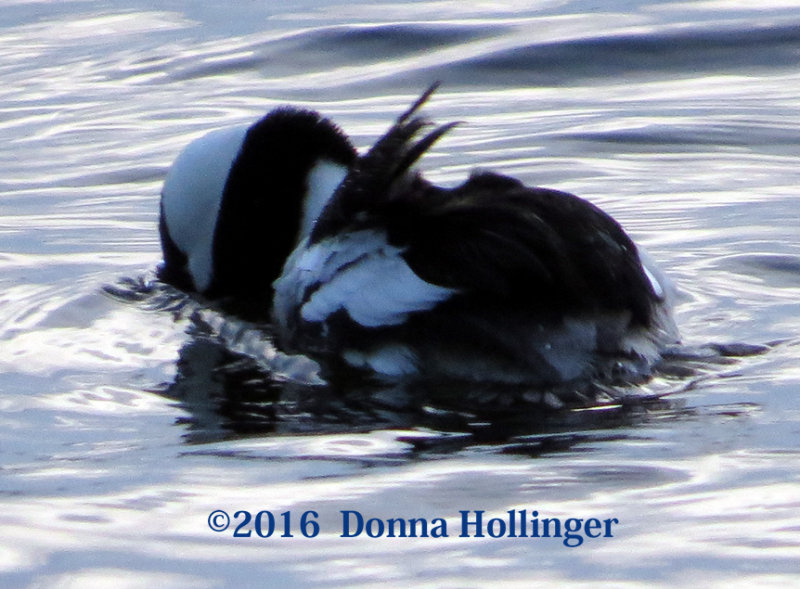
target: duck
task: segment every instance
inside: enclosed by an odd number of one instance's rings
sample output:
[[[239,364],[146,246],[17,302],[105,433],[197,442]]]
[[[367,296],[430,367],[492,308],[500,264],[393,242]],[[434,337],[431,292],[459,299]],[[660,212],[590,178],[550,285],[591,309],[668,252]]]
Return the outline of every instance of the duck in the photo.
[[[551,386],[590,381],[634,383],[649,379],[663,349],[677,341],[678,331],[672,315],[675,286],[612,217],[585,199],[560,190],[527,186],[518,179],[493,171],[476,169],[459,185],[445,188],[428,181],[415,165],[430,148],[459,123],[453,122],[437,126],[418,113],[439,85],[429,87],[364,154],[357,158],[320,213],[312,229],[291,252],[273,286],[272,318],[278,344],[289,352],[309,355],[327,367],[328,373],[353,373],[380,380],[462,381],[532,386]]]
[[[292,106],[274,108],[254,123],[214,130],[190,142],[178,155],[165,177],[160,200],[159,231],[163,260],[157,271],[159,280],[213,302],[226,311],[250,321],[269,320],[273,281],[278,278],[287,257],[304,236],[310,234],[314,221],[356,160],[357,153],[347,135],[333,122],[316,111]]]

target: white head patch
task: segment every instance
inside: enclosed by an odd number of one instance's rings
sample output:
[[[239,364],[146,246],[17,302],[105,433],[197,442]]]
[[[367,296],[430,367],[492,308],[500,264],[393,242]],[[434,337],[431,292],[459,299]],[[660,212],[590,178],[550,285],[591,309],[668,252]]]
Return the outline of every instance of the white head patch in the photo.
[[[319,160],[309,172],[307,183],[307,191],[305,196],[299,241],[310,235],[316,221],[333,194],[348,172],[348,167],[326,160]]]
[[[166,177],[162,192],[162,203],[165,220],[170,236],[176,245],[188,258],[188,268],[196,289],[202,292],[210,286],[213,267],[213,239],[223,191],[232,165],[240,150],[249,126],[241,126],[217,130],[195,140],[185,147],[175,160]]]

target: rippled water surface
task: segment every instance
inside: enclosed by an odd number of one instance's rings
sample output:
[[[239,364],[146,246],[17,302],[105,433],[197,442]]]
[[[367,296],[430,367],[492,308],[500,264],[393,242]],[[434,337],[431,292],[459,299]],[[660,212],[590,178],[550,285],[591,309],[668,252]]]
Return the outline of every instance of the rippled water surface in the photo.
[[[470,3],[448,1],[350,3],[312,0],[291,3],[123,2],[18,0],[4,3],[0,19],[0,569],[3,587],[139,587],[340,586],[519,587],[599,581],[616,586],[793,586],[800,573],[800,3],[519,1]],[[681,286],[677,315],[684,342],[655,380],[629,393],[635,401],[583,410],[542,412],[494,391],[395,391],[335,390],[290,379],[306,366],[276,352],[265,333],[227,320],[153,281],[160,254],[156,226],[159,186],[170,162],[189,140],[213,128],[252,121],[277,104],[296,102],[331,115],[363,149],[433,79],[444,83],[427,110],[435,120],[464,120],[422,163],[429,176],[445,184],[458,182],[473,166],[489,167],[586,197],[615,216]],[[568,548],[560,538],[459,538],[460,510],[484,510],[487,518],[536,509],[542,518],[618,518],[614,533]],[[341,510],[360,511],[366,518],[443,518],[450,534],[442,538],[341,538]],[[238,538],[209,530],[208,517],[215,510],[291,512],[294,538]],[[319,513],[317,538],[301,537],[298,518],[311,509]]]

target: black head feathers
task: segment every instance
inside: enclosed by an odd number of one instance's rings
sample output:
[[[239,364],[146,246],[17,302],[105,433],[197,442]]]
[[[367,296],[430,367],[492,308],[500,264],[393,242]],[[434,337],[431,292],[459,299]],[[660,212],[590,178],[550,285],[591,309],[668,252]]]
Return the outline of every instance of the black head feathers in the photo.
[[[228,309],[241,315],[257,317],[267,315],[272,292],[271,284],[279,274],[287,257],[309,224],[308,219],[315,216],[355,161],[358,154],[346,134],[331,121],[314,111],[281,106],[248,127],[233,127],[210,132],[187,145],[171,167],[162,190],[160,228],[164,263],[159,273],[160,278],[183,289],[200,292],[208,298],[229,302]]]

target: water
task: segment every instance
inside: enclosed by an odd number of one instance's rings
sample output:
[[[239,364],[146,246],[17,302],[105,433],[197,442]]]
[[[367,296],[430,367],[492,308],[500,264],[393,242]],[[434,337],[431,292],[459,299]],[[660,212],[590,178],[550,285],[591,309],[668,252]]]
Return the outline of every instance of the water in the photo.
[[[48,4],[21,0],[4,4],[0,28],[0,569],[3,587],[93,587],[373,586],[468,587],[556,584],[790,586],[800,575],[800,369],[800,214],[797,203],[800,120],[800,4],[789,0],[765,6],[740,2],[509,2],[463,4],[449,1],[353,3],[307,0],[286,8],[249,4],[68,1]],[[670,394],[660,399],[545,416],[490,391],[335,391],[284,380],[305,366],[275,354],[267,336],[196,306],[151,281],[159,256],[156,222],[159,187],[170,161],[189,140],[213,128],[252,121],[278,103],[297,102],[333,116],[363,149],[434,78],[444,83],[427,110],[435,120],[464,120],[422,163],[432,179],[455,184],[474,166],[490,167],[589,198],[616,217],[678,283],[683,293],[676,313],[685,345],[661,375],[631,395]],[[561,538],[458,538],[460,511],[484,510],[486,519],[525,509],[543,518],[619,519],[612,535],[567,548]],[[444,518],[450,536],[441,538],[341,538],[341,510],[356,510],[371,518]],[[237,538],[208,529],[208,516],[215,510],[291,513],[294,538]],[[298,519],[309,510],[318,512],[319,536],[302,538]]]

